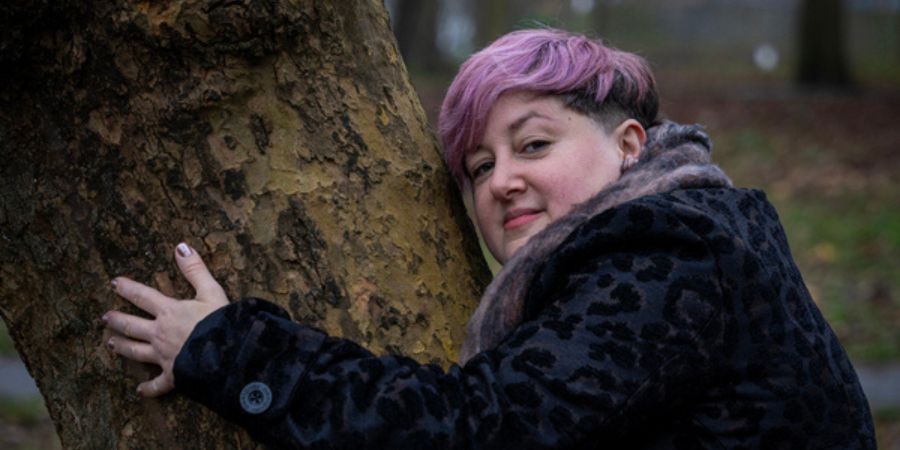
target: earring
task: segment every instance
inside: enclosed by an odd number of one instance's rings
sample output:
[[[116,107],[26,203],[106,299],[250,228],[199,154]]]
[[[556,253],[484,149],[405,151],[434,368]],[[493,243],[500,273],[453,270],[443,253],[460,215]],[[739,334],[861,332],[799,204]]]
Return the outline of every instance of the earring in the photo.
[[[623,159],[621,168],[621,172],[623,173],[630,169],[630,168],[636,164],[637,160],[636,156],[630,155],[626,155]]]

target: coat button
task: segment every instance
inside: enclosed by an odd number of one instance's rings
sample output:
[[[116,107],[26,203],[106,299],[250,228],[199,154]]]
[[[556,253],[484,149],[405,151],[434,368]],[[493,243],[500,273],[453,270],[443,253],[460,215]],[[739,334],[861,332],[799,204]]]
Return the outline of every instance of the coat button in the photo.
[[[259,414],[267,410],[271,403],[272,399],[272,394],[270,388],[265,384],[261,382],[251,382],[244,387],[240,393],[240,403],[242,408],[247,412],[251,414]]]

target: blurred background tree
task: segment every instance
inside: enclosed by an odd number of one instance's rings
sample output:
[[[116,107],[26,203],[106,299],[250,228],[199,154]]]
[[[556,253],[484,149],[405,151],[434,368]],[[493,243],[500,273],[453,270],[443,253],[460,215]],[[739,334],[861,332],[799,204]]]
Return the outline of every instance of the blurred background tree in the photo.
[[[803,0],[798,15],[799,57],[797,67],[797,79],[800,84],[837,87],[846,87],[852,83],[848,69],[845,51],[845,17],[844,0]]]
[[[392,27],[400,49],[408,68],[423,72],[431,72],[448,69],[444,66],[449,63],[442,57],[438,50],[436,33],[439,3],[432,1],[410,0],[395,0],[392,18]]]

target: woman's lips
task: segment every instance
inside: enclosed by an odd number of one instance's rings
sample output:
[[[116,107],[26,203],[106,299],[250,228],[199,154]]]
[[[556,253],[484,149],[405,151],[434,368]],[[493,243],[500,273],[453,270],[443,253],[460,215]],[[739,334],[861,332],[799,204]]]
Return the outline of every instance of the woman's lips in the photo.
[[[539,217],[540,210],[528,209],[524,210],[513,210],[506,214],[503,226],[505,230],[511,230],[531,222]]]

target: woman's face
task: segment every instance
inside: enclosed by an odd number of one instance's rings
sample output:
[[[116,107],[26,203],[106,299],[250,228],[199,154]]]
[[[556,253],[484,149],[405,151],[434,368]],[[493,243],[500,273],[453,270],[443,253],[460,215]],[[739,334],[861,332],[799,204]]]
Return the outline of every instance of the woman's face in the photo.
[[[633,119],[626,120],[609,134],[601,125],[587,116],[570,109],[557,97],[520,92],[503,94],[493,106],[488,116],[484,136],[477,148],[465,157],[465,166],[471,178],[476,220],[488,248],[499,262],[504,263],[531,237],[552,222],[568,213],[574,205],[586,201],[620,176],[623,159],[627,154],[638,155],[645,139],[644,129]]]

